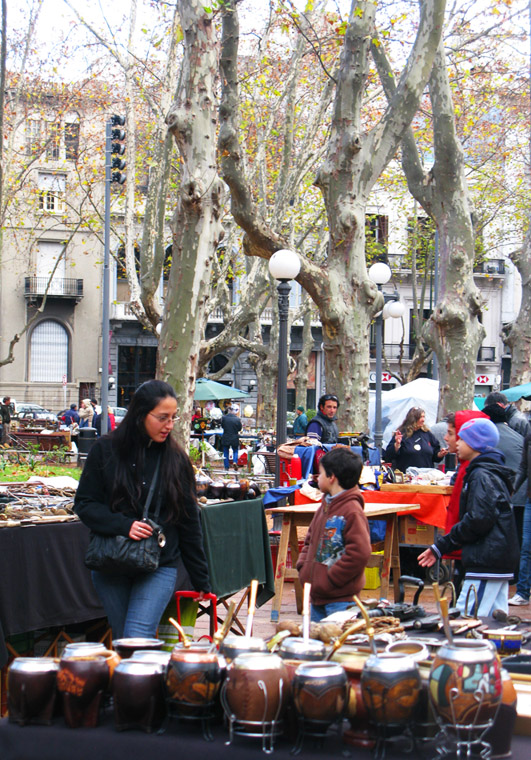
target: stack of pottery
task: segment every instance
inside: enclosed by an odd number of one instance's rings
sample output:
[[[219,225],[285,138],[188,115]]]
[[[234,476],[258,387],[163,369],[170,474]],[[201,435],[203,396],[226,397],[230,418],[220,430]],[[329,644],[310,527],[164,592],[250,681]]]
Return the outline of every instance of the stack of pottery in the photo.
[[[340,664],[329,662],[312,662],[299,665],[295,672],[292,683],[293,699],[297,712],[304,722],[305,732],[321,734],[325,732],[330,725],[343,716],[348,703],[349,689],[347,677],[344,669]]]
[[[75,648],[67,651],[66,647],[60,661],[60,665],[57,677],[57,690],[62,693],[64,717],[68,726],[73,728],[82,727],[96,727],[98,723],[99,711],[104,693],[110,685],[114,669],[120,661],[120,656],[115,652],[107,651],[91,653],[77,654]]]
[[[203,472],[197,474],[195,479],[196,483],[196,491],[198,497],[207,497],[209,492],[210,486],[213,480]]]
[[[113,677],[112,690],[114,701],[114,709],[115,725],[118,730],[137,728],[150,733],[158,729],[161,725],[166,715],[166,705],[164,684],[167,665],[162,657],[160,662],[152,662],[153,654],[160,655],[168,653],[148,653],[149,657],[137,659],[133,656],[120,662],[115,669]]]
[[[362,697],[372,722],[382,727],[403,726],[412,721],[421,691],[421,680],[418,666],[414,659],[407,655],[384,652],[380,654],[371,654],[366,660],[361,676],[361,685]]]
[[[153,638],[132,637],[113,640],[113,647],[122,659],[131,657],[136,652],[141,650],[154,651],[161,651],[164,644],[164,640]]]
[[[222,499],[225,495],[225,484],[221,479],[217,478],[211,482],[209,486],[209,490],[208,494],[211,499]]]
[[[502,684],[501,667],[494,648],[489,642],[465,639],[455,639],[452,643],[447,642],[440,647],[431,666],[429,681],[429,695],[439,721],[445,727],[467,742],[475,741],[492,723],[502,700]]]
[[[219,691],[225,672],[226,666],[224,658],[206,647],[195,644],[190,647],[176,646],[172,652],[168,667],[166,679],[166,686],[168,698],[177,715],[186,716],[193,716],[197,714],[204,714],[212,705]]]
[[[59,667],[59,663],[52,657],[17,657],[9,667],[7,677],[8,703],[9,720],[20,725],[34,724],[51,725],[56,697],[56,678]]]
[[[282,659],[276,654],[257,652],[250,652],[236,657],[228,668],[226,678],[222,688],[222,703],[229,722],[231,740],[233,733],[260,736],[264,745],[270,743],[272,749],[273,738],[283,730],[282,719],[286,709],[290,695],[290,686],[288,673]]]
[[[226,661],[230,664],[234,659],[240,655],[252,652],[260,652],[267,653],[267,646],[265,641],[258,637],[229,634],[223,641],[220,647],[220,653],[224,656]]]

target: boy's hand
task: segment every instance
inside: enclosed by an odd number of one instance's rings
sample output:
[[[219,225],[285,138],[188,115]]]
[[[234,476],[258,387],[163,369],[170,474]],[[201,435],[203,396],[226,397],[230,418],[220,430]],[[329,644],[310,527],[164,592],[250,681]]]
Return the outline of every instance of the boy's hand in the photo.
[[[434,565],[437,560],[436,556],[430,548],[428,548],[418,556],[418,562],[421,567],[430,567]]]

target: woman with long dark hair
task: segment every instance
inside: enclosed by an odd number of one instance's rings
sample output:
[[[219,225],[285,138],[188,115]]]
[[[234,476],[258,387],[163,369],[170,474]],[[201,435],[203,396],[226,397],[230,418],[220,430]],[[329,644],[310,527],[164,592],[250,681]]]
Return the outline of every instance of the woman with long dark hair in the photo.
[[[400,427],[396,430],[383,455],[384,461],[391,463],[393,467],[403,472],[409,467],[430,468],[435,465],[448,453],[448,449],[441,449],[439,442],[435,436],[429,429],[425,422],[425,411],[419,407],[412,407],[408,411]]]
[[[181,555],[195,590],[205,593],[210,591],[208,568],[204,551],[195,488],[195,478],[190,459],[171,434],[177,416],[177,400],[173,388],[163,381],[151,380],[142,384],[135,393],[123,421],[113,432],[97,440],[89,453],[78,487],[74,507],[81,520],[96,534],[126,536],[139,541],[152,533],[152,525],[142,520],[143,508],[159,463],[159,470],[149,512],[152,517],[158,502],[160,506],[158,524],[162,526],[167,541],[161,552],[159,567],[156,571],[133,576],[96,571],[92,571],[93,582],[107,615],[115,639],[125,637],[153,637],[165,608],[170,600],[176,585],[178,560]]]

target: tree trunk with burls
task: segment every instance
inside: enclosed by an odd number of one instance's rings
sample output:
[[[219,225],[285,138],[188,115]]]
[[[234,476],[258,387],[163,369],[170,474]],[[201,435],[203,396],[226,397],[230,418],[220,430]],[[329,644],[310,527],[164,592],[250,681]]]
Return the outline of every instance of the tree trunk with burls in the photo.
[[[440,41],[429,81],[429,90],[432,106],[435,162],[430,171],[425,173],[421,163],[411,127],[407,131],[402,144],[402,165],[407,178],[409,190],[437,225],[439,236],[439,265],[441,289],[438,301],[430,319],[424,324],[423,337],[437,355],[439,369],[439,419],[448,413],[473,406],[477,354],[486,333],[479,320],[483,300],[473,278],[474,256],[474,231],[472,217],[472,204],[466,178],[463,149],[456,133],[453,104],[443,45]],[[395,90],[390,69],[380,46],[373,46],[373,52],[388,99],[391,103]]]
[[[179,6],[185,49],[180,87],[167,118],[167,123],[179,149],[182,161],[181,183],[177,206],[172,223],[173,239],[173,260],[166,299],[159,351],[159,375],[173,385],[179,398],[180,418],[175,432],[182,443],[188,441],[200,347],[204,332],[213,256],[222,234],[220,216],[223,188],[216,169],[216,127],[215,90],[217,74],[217,48],[211,13],[207,13],[199,0],[182,0]]]
[[[531,382],[531,226],[527,232],[523,247],[510,256],[520,274],[522,281],[522,298],[519,312],[517,317],[502,333],[505,342],[510,346],[512,356],[510,381],[512,386]]]
[[[323,328],[327,390],[337,393],[341,400],[339,423],[343,429],[363,429],[367,428],[369,373],[369,331],[371,319],[382,307],[383,300],[376,287],[368,278],[365,260],[365,215],[368,198],[383,170],[392,158],[416,110],[431,69],[443,25],[444,0],[427,0],[422,3],[417,36],[392,102],[376,126],[368,132],[363,131],[361,118],[369,71],[369,46],[374,34],[375,3],[369,2],[352,2],[338,73],[335,76],[335,101],[327,153],[315,183],[321,189],[327,213],[330,239],[326,263],[321,267],[303,256],[298,280],[318,307]],[[239,142],[237,54],[238,32],[236,2],[227,0],[223,10],[223,95],[220,110],[219,142],[222,174],[230,189],[233,215],[246,234],[245,249],[247,254],[269,259],[275,251],[288,246],[280,233],[267,224],[255,203],[245,175],[243,155]]]

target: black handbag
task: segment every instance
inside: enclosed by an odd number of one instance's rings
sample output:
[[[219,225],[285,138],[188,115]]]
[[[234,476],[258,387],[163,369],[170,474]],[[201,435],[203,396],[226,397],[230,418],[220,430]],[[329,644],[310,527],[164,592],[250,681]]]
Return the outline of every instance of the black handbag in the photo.
[[[91,532],[84,562],[87,568],[99,571],[131,575],[154,572],[159,566],[161,548],[166,544],[165,536],[157,522],[160,510],[160,492],[158,498],[153,520],[148,518],[149,509],[157,483],[160,464],[160,458],[157,462],[154,474],[144,507],[142,519],[152,525],[153,533],[145,539],[136,540],[119,535],[109,536]]]

